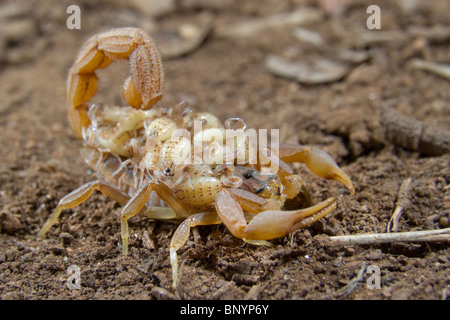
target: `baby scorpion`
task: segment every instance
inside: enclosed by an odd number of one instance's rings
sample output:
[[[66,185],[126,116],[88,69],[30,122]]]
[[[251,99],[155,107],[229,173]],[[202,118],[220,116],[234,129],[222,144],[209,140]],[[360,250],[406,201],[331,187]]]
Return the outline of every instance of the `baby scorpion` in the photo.
[[[256,146],[244,139],[234,144],[225,143],[227,130],[237,126],[237,131],[243,132],[246,126],[243,120],[238,118],[229,119],[223,124],[211,113],[194,113],[184,101],[171,109],[155,105],[161,99],[164,75],[160,55],[152,38],[143,31],[135,28],[119,28],[92,36],[81,49],[68,75],[67,90],[70,123],[78,137],[83,140],[82,155],[87,163],[96,173],[98,180],[88,182],[62,198],[38,234],[42,238],[58,218],[62,210],[73,208],[86,201],[95,189],[122,205],[121,218],[121,234],[123,255],[128,253],[128,219],[140,214],[153,219],[181,221],[170,242],[170,259],[173,277],[173,288],[178,284],[178,271],[177,250],[188,240],[191,227],[223,223],[233,235],[248,242],[257,243],[284,236],[308,225],[329,214],[337,206],[334,197],[304,209],[287,211],[282,209],[286,199],[292,199],[305,190],[303,181],[286,163],[303,162],[312,172],[320,177],[342,182],[353,195],[354,189],[351,180],[328,154],[316,148],[281,143],[277,148]],[[121,107],[89,103],[97,91],[96,70],[109,66],[113,60],[129,59],[131,75],[124,81],[123,94],[128,106]],[[256,162],[252,163],[248,155],[251,149],[256,151]],[[278,172],[264,172],[275,163]],[[195,130],[196,126],[201,128],[201,132]]]

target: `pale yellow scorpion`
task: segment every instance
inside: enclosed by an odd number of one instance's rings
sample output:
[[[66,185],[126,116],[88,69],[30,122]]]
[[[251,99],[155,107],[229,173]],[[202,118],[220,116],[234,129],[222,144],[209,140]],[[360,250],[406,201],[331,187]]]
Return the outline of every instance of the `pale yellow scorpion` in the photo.
[[[351,180],[328,154],[319,149],[289,144],[279,144],[276,149],[269,146],[255,146],[246,139],[230,139],[234,144],[225,143],[228,131],[245,132],[246,126],[241,118],[228,119],[222,124],[217,117],[208,113],[194,113],[184,101],[171,109],[155,105],[161,99],[164,76],[160,55],[152,38],[140,29],[132,28],[120,28],[92,36],[81,49],[68,75],[67,92],[70,122],[77,136],[84,141],[82,155],[89,166],[96,172],[98,179],[87,183],[63,197],[38,234],[41,238],[57,220],[62,210],[76,207],[89,198],[94,190],[98,190],[109,198],[123,205],[121,213],[121,233],[123,254],[128,254],[128,220],[139,213],[155,220],[181,221],[170,242],[170,259],[173,275],[173,286],[177,287],[178,273],[177,250],[187,241],[191,227],[223,223],[233,235],[250,243],[260,244],[268,240],[285,236],[316,221],[330,213],[336,206],[336,200],[332,197],[316,205],[292,211],[282,210],[286,199],[292,199],[305,190],[303,181],[286,163],[303,162],[311,171],[322,178],[340,181],[354,194],[354,189]],[[95,70],[108,67],[113,60],[129,59],[131,76],[126,79],[123,88],[123,94],[129,106],[120,107],[88,102],[96,94],[98,81]],[[252,149],[256,154],[256,161],[251,164],[249,154]],[[267,172],[273,163],[277,164],[277,172]]]

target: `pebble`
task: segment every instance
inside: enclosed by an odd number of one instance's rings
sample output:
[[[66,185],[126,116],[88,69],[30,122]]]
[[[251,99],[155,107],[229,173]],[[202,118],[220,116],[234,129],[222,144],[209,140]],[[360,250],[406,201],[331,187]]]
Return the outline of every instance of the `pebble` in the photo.
[[[19,43],[28,36],[34,33],[34,26],[32,21],[27,19],[22,19],[11,21],[2,25],[2,40],[7,43]]]
[[[354,248],[352,247],[345,247],[344,249],[346,254],[349,256],[353,256],[355,253],[356,252]]]
[[[266,17],[251,19],[244,22],[232,25],[218,26],[215,29],[216,36],[233,38],[250,37],[262,32],[275,28],[290,26],[296,26],[309,24],[320,21],[323,19],[322,11],[312,8],[304,7],[288,13],[281,13]]]
[[[237,273],[232,276],[231,280],[237,283],[237,284],[250,285],[254,285],[258,283],[260,279],[261,278],[257,275],[246,275]]]
[[[175,0],[130,0],[130,5],[140,12],[148,16],[155,17],[160,17],[168,14],[176,10],[176,4]]]
[[[439,224],[441,228],[446,228],[450,226],[450,221],[449,217],[444,217],[446,216],[439,218]]]
[[[29,10],[25,9],[25,11],[22,6],[17,3],[10,2],[0,6],[0,19],[3,20],[18,18],[25,16],[28,12]]]
[[[62,241],[63,245],[66,246],[70,244],[74,239],[74,237],[70,234],[66,232],[62,232],[59,236],[59,237]]]
[[[172,293],[165,289],[161,287],[153,287],[150,292],[152,296],[159,300],[176,300],[176,298]]]
[[[266,58],[265,65],[266,69],[271,73],[275,75],[294,80],[303,84],[313,84],[311,85],[329,83],[341,80],[343,78],[349,73],[350,69],[346,64],[341,63],[322,58],[309,62],[297,62],[291,61],[279,56],[271,54]]]
[[[211,32],[212,28],[213,17],[208,14],[201,14],[196,17],[195,22],[189,22],[183,23],[177,28],[176,32],[177,36],[166,40],[168,41],[160,41],[159,46],[160,52],[163,58],[170,59],[185,55],[195,50],[203,44],[208,34]]]
[[[372,250],[367,254],[365,255],[366,259],[371,260],[379,260],[382,256],[382,251],[379,249],[375,249],[377,250]]]
[[[18,218],[17,218],[10,212],[6,210],[5,210],[0,213],[0,232],[5,233],[10,235],[13,234],[22,228],[21,224]]]

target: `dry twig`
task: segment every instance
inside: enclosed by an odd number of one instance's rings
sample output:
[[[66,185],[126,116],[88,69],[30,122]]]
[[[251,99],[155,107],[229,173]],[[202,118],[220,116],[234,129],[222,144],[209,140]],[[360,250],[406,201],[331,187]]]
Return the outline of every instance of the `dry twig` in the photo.
[[[362,279],[366,268],[365,266],[365,262],[363,262],[361,268],[356,276],[352,279],[350,281],[345,287],[331,294],[325,296],[321,298],[323,299],[338,298],[343,298],[349,294],[356,288],[358,284]]]
[[[446,79],[450,79],[450,65],[446,64],[437,63],[433,62],[416,59],[412,62],[411,66],[415,69],[426,71],[442,77]]]
[[[315,22],[321,21],[323,17],[321,11],[314,8],[309,8],[305,7],[294,11],[285,13],[276,14],[271,16],[260,18],[255,18],[255,19],[231,25],[219,26],[215,28],[215,34],[220,37],[234,38],[251,37],[258,33],[264,32],[271,29],[288,26],[293,26],[309,24]]]
[[[398,222],[400,217],[404,210],[408,207],[410,203],[408,199],[408,195],[409,187],[411,183],[412,180],[413,179],[409,178],[404,180],[400,187],[397,197],[397,204],[390,220],[387,227],[387,232],[397,232],[398,228]]]
[[[339,245],[343,246],[350,245],[355,245],[378,244],[383,243],[406,242],[433,242],[450,241],[450,228],[436,230],[404,232],[394,233],[365,234],[359,235],[337,236],[329,237],[329,243],[332,245]]]

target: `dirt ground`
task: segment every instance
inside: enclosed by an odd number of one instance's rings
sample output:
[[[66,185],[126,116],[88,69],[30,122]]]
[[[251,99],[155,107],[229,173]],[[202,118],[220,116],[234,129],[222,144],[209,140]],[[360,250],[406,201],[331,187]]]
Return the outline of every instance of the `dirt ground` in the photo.
[[[449,228],[450,160],[449,148],[450,112],[449,78],[425,69],[416,61],[450,64],[450,1],[393,1],[219,0],[153,1],[56,1],[33,1],[17,0],[0,2],[0,299],[179,299],[414,299],[437,300],[450,298],[450,253],[448,242],[415,242],[341,246],[330,246],[327,237],[386,232],[397,201],[400,186],[408,178],[412,179],[405,199],[406,207],[398,222],[398,233]],[[168,247],[177,225],[135,216],[130,221],[130,254],[122,257],[120,243],[120,206],[98,192],[77,208],[64,211],[58,224],[52,228],[44,241],[33,238],[62,197],[75,188],[95,178],[79,154],[81,143],[74,135],[68,123],[65,96],[66,76],[79,48],[93,34],[123,25],[140,27],[153,35],[163,54],[166,79],[162,105],[171,106],[182,100],[188,101],[195,110],[212,112],[222,119],[238,116],[244,119],[250,128],[280,129],[282,141],[318,146],[331,154],[352,179],[357,193],[351,195],[340,183],[315,177],[300,164],[294,164],[295,170],[304,175],[315,203],[335,195],[338,200],[337,209],[327,217],[287,237],[271,241],[272,247],[250,245],[232,236],[223,225],[198,227],[192,233],[187,244],[179,250],[180,280],[178,291],[171,290],[171,272]],[[100,87],[96,100],[112,104],[124,104],[120,85],[129,73],[125,61],[100,72]],[[307,72],[301,79],[283,75],[269,66],[269,56],[291,64],[290,70],[305,62],[310,66],[321,59],[334,62],[342,73],[336,76],[331,67]],[[366,23],[371,14],[365,12],[372,3],[380,7],[381,29],[368,30]],[[71,14],[65,11],[73,3],[81,9],[81,29],[68,29],[66,22]],[[66,283],[71,282],[70,266],[79,267],[80,289],[69,289]],[[366,272],[353,282],[364,265]]]

